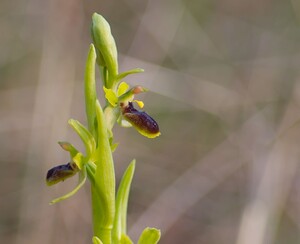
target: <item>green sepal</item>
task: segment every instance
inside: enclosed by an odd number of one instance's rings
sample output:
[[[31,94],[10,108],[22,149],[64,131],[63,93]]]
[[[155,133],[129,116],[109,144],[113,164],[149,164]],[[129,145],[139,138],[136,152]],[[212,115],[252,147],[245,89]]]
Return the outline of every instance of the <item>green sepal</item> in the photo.
[[[93,44],[91,44],[90,47],[86,63],[84,82],[85,95],[86,113],[88,124],[88,128],[91,134],[95,137],[96,135],[96,127],[95,123],[96,117],[96,111],[95,107],[97,96],[96,92],[95,75],[95,69],[96,55],[95,48]]]
[[[118,98],[114,91],[111,89],[109,89],[104,86],[103,85],[104,94],[105,92],[105,97],[110,104],[114,107],[116,107],[118,100]]]
[[[93,244],[103,244],[103,242],[96,236],[95,235],[92,239]]]
[[[91,31],[94,44],[96,48],[97,56],[97,63],[101,66],[105,66],[108,71],[108,78],[106,86],[108,88],[112,87],[118,72],[117,50],[116,46],[115,41],[111,33],[110,25],[108,23],[100,14],[94,13],[92,17],[92,26]]]
[[[50,202],[51,205],[66,199],[74,195],[84,184],[86,180],[87,176],[86,167],[84,166],[79,172],[79,181],[77,186],[70,192],[60,197],[55,199]]]
[[[86,154],[89,159],[93,154],[96,148],[96,143],[94,138],[90,132],[78,121],[73,119],[70,119],[68,122],[70,125],[76,132],[80,137],[84,144],[86,149]]]
[[[132,160],[132,161],[129,165],[122,178],[118,189],[116,200],[116,212],[114,224],[113,234],[113,238],[117,244],[121,239],[122,235],[126,235],[127,229],[126,225],[127,217],[127,210],[128,200],[130,189],[131,184],[135,169],[135,160]]]
[[[123,72],[119,74],[118,75],[116,79],[116,81],[119,81],[123,79],[129,75],[132,74],[140,73],[144,72],[144,69],[138,68],[137,68]]]
[[[160,238],[161,234],[160,230],[155,228],[151,228],[147,227],[148,228],[145,228],[141,235],[139,239],[138,244],[154,244],[158,243],[158,242]]]

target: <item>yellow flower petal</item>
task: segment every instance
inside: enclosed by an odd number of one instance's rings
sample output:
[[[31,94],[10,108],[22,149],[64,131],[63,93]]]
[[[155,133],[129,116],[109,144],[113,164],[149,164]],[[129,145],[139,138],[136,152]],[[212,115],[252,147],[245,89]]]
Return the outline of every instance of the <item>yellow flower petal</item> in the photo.
[[[137,103],[140,108],[143,108],[144,107],[144,103],[142,101],[138,100],[132,100]]]
[[[105,87],[103,87],[103,88],[105,95],[106,98],[110,104],[114,107],[117,105],[118,99],[115,93],[112,89],[108,89]]]
[[[129,89],[129,85],[125,82],[121,82],[119,86],[118,85],[117,94],[118,97],[122,95]]]

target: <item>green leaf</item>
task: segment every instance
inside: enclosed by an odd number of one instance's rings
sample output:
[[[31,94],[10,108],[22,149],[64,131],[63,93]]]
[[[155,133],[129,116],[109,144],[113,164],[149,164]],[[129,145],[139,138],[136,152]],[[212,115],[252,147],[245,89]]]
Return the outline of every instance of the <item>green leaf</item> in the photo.
[[[139,239],[138,244],[154,244],[158,243],[158,242],[160,238],[161,234],[160,230],[159,230],[155,228],[151,228],[147,227],[148,228],[145,228],[141,235]]]
[[[96,148],[96,143],[94,138],[90,132],[78,121],[73,119],[70,119],[68,122],[71,126],[77,133],[79,135],[85,146],[86,150],[87,157],[90,158],[93,154]]]
[[[121,73],[117,76],[116,80],[119,81],[123,79],[128,76],[128,75],[133,74],[144,72],[144,69],[138,68],[134,68],[136,69],[129,70]]]
[[[92,26],[91,30],[93,39],[97,54],[97,61],[99,65],[107,67],[108,73],[108,80],[106,86],[107,88],[111,88],[114,84],[115,79],[118,73],[118,69],[117,50],[116,46],[115,41],[111,33],[110,25],[108,23],[100,14],[94,13],[92,17]]]
[[[95,183],[92,187],[92,194],[93,216],[94,235],[99,236],[104,243],[110,243],[111,231],[113,224],[115,212],[115,181],[114,166],[111,149],[109,141],[109,137],[105,119],[101,106],[98,100],[96,103],[96,112],[98,127],[98,145],[95,154],[95,163],[97,167],[95,175]]]
[[[115,93],[112,89],[108,89],[104,87],[103,88],[105,95],[105,97],[108,101],[113,107],[116,107],[118,100],[118,98]]]
[[[83,186],[85,182],[87,177],[86,169],[85,165],[82,170],[79,173],[79,181],[77,186],[70,192],[66,194],[65,195],[55,199],[50,202],[51,205],[66,199],[72,196]]]
[[[132,160],[132,161],[125,172],[120,183],[117,194],[116,203],[116,213],[115,217],[113,233],[114,239],[116,243],[121,240],[122,235],[126,235],[127,229],[126,231],[127,211],[128,200],[132,179],[134,174],[135,166],[135,160]]]
[[[95,126],[96,112],[95,106],[97,97],[96,91],[95,76],[95,70],[96,54],[95,49],[93,44],[91,44],[90,47],[86,63],[85,76],[85,96],[86,112],[89,130],[94,137],[96,136],[96,130]]]
[[[92,238],[93,244],[103,244],[103,242],[96,236],[95,236]]]

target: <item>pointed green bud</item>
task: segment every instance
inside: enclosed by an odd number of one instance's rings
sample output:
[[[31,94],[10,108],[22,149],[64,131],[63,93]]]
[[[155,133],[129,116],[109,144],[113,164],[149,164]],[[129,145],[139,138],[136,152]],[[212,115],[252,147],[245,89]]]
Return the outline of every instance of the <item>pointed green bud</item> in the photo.
[[[115,41],[111,33],[110,25],[108,23],[100,14],[94,13],[92,17],[92,24],[91,31],[94,44],[96,49],[97,57],[97,63],[101,66],[106,67],[108,71],[108,81],[107,88],[111,88],[118,74],[117,50],[116,46]]]

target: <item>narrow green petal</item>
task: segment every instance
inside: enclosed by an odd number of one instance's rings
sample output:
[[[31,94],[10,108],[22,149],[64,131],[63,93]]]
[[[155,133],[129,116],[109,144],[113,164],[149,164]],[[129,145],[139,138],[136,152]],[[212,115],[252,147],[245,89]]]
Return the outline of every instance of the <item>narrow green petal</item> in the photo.
[[[94,138],[90,132],[78,121],[73,119],[70,119],[68,122],[71,126],[77,133],[80,137],[84,144],[86,149],[86,153],[88,158],[94,153],[96,147],[96,143]]]
[[[134,68],[136,69],[129,70],[121,73],[117,76],[116,80],[119,81],[123,79],[129,75],[132,74],[144,72],[144,69],[138,68]]]
[[[61,141],[57,143],[64,149],[64,150],[69,152],[71,157],[71,158],[75,157],[78,153],[79,152],[71,143],[67,142],[66,142]]]
[[[88,129],[95,138],[96,134],[95,120],[96,118],[95,107],[97,96],[96,92],[95,75],[95,70],[96,54],[95,49],[93,44],[91,44],[90,47],[86,63],[85,74],[85,81],[84,85],[85,91],[85,96],[86,112],[88,124]]]
[[[154,244],[158,243],[158,242],[160,238],[161,234],[160,230],[159,230],[155,228],[151,228],[147,227],[148,228],[145,228],[141,235],[139,239],[138,244]]]
[[[113,234],[115,242],[118,243],[118,241],[120,241],[123,234],[126,235],[127,229],[126,231],[127,211],[128,200],[132,179],[134,174],[135,166],[135,160],[133,160],[128,167],[123,176],[118,189],[116,201],[116,212],[114,225]]]
[[[84,167],[79,173],[79,181],[77,186],[70,192],[65,195],[55,199],[50,202],[50,204],[54,204],[61,201],[66,199],[72,196],[83,186],[85,182],[87,177],[86,168]]]

